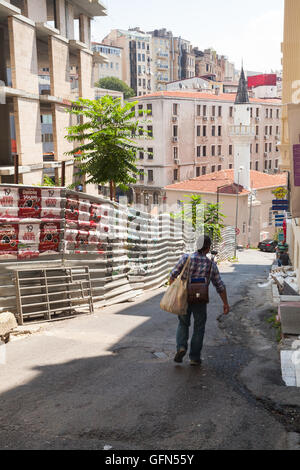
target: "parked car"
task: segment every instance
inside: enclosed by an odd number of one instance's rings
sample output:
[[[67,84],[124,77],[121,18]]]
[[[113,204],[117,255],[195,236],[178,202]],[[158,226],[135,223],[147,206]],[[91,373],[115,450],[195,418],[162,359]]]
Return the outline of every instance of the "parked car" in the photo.
[[[268,252],[275,253],[277,248],[278,242],[274,240],[264,240],[258,244],[258,249],[264,252]]]

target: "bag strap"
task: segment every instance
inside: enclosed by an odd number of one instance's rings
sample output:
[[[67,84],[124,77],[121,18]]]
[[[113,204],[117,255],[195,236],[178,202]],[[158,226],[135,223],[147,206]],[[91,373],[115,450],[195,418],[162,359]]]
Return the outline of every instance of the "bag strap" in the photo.
[[[211,275],[212,271],[213,261],[210,260],[210,266],[208,278],[208,285],[210,285],[211,279]]]
[[[189,255],[188,258],[183,268],[179,277],[181,280],[187,268],[188,267],[189,267],[191,259],[191,258]]]

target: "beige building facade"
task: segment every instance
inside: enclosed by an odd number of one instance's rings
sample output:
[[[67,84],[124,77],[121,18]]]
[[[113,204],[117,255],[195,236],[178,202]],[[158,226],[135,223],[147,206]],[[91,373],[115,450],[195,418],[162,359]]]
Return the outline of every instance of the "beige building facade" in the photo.
[[[95,83],[99,80],[103,78],[110,77],[115,77],[121,80],[123,79],[122,74],[122,49],[117,47],[109,46],[100,43],[92,42],[92,50],[101,54],[101,56],[105,57],[106,61],[102,61],[94,65],[94,77]]]
[[[234,139],[230,132],[230,127],[234,125],[234,103],[236,95],[189,92],[172,91],[156,93],[140,98],[136,110],[136,117],[141,110],[150,110],[151,115],[147,116],[147,122],[142,124],[150,133],[152,137],[138,140],[143,150],[139,152],[138,158],[139,168],[143,173],[134,188],[135,195],[137,202],[161,203],[165,196],[164,187],[174,183],[227,169],[234,169]],[[250,149],[251,159],[251,169],[272,174],[279,172],[279,155],[277,144],[280,139],[280,108],[281,104],[279,100],[262,100],[250,99],[250,106],[251,126],[255,128],[251,143]]]
[[[54,168],[57,182],[61,174],[62,161],[66,161],[66,184],[73,183],[73,162],[64,154],[72,148],[65,138],[66,129],[72,122],[70,116],[65,110],[77,96],[94,99],[93,67],[95,62],[101,60],[100,55],[91,51],[91,21],[93,17],[106,15],[104,4],[98,0],[91,1],[59,0],[17,0],[9,2],[0,0],[0,78],[5,84],[5,104],[0,105],[1,134],[0,143],[1,164],[0,169],[1,182],[6,183],[14,182],[14,155],[17,154],[19,159],[19,182],[25,184],[42,184],[45,169]],[[51,129],[53,144],[53,159],[44,161],[42,130],[43,120]],[[78,77],[72,83],[72,74]]]
[[[294,145],[299,145],[300,123],[300,95],[299,91],[300,63],[299,59],[300,55],[300,3],[296,0],[285,0],[284,37],[282,48],[283,57],[282,62],[283,67],[282,86],[282,101],[283,105],[282,114],[282,136],[280,148],[281,156],[281,168],[289,173],[290,179],[290,209],[291,217],[288,222],[287,240],[290,246],[290,254],[296,271],[297,271],[299,287],[300,287],[300,194],[299,171],[299,158],[296,153],[296,147],[294,150]]]

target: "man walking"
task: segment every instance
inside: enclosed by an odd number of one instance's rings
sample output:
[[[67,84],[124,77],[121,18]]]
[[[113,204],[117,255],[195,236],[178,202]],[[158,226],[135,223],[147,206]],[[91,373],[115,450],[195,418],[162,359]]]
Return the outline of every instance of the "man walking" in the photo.
[[[191,324],[191,319],[192,313],[194,318],[194,329],[190,347],[190,363],[193,367],[201,365],[201,354],[207,318],[207,303],[198,303],[194,304],[189,304],[186,316],[179,316],[179,323],[177,331],[177,352],[174,359],[175,363],[181,363],[188,350],[189,328]],[[207,256],[211,248],[211,238],[205,235],[204,240],[202,236],[198,241],[198,251],[191,255],[189,275],[189,284],[195,280],[207,279],[209,283],[209,278],[215,287],[223,302],[223,308],[225,316],[229,313],[230,309],[227,298],[227,294],[225,286],[221,279],[216,263],[211,261]],[[172,284],[182,271],[189,256],[186,253],[179,261],[171,273],[170,284]]]

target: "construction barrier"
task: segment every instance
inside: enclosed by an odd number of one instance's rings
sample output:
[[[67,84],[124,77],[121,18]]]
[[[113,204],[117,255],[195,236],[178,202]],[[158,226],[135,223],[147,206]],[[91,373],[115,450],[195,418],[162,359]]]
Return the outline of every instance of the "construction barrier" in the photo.
[[[160,287],[167,281],[171,270],[183,252],[193,252],[196,237],[189,226],[167,214],[155,216],[132,207],[118,204],[102,198],[60,188],[44,187],[32,187],[17,185],[0,185],[0,312],[8,310],[18,315],[16,281],[18,272],[24,270],[34,273],[39,270],[51,269],[59,275],[67,268],[72,268],[78,276],[88,268],[90,278],[93,303],[100,307],[130,300],[147,290]],[[234,256],[234,229],[229,227],[223,230],[224,242],[220,244],[220,259],[224,260]],[[37,299],[38,273],[37,280],[31,291],[28,285],[28,302],[32,302],[30,294]]]

